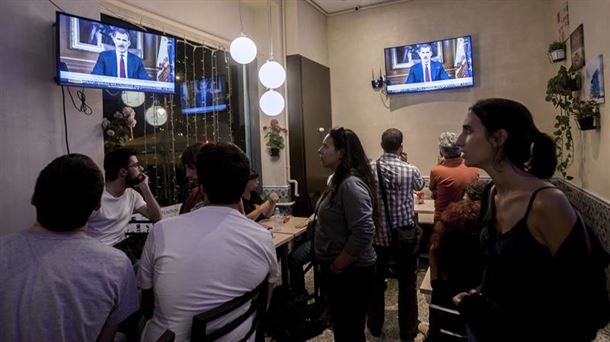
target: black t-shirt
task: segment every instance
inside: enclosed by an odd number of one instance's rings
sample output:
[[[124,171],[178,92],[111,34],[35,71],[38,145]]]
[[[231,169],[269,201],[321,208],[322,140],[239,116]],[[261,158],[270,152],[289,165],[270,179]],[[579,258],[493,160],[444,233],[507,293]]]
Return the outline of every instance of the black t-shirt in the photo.
[[[260,196],[256,191],[252,191],[250,195],[250,200],[247,199],[242,196],[242,200],[245,213],[247,215],[256,209],[255,205],[260,205],[264,202]],[[255,221],[259,221],[265,218],[264,215],[260,214],[255,220]]]

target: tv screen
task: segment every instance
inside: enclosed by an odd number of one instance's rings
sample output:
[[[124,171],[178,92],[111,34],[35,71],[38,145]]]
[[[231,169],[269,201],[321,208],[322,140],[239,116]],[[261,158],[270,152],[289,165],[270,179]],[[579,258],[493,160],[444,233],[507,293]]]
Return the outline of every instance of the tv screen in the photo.
[[[175,93],[175,38],[137,30],[129,29],[63,13],[57,11],[57,80],[60,85],[64,85],[164,93]]]
[[[216,111],[222,111],[227,109],[225,88],[224,83],[225,79],[224,75],[219,75],[215,78],[207,78],[200,80],[188,81],[180,83],[181,110],[182,114],[186,115],[203,114]]]
[[[469,87],[474,85],[471,35],[454,38],[389,48],[385,48],[385,59],[387,83],[386,90],[388,94],[422,92],[454,88]]]

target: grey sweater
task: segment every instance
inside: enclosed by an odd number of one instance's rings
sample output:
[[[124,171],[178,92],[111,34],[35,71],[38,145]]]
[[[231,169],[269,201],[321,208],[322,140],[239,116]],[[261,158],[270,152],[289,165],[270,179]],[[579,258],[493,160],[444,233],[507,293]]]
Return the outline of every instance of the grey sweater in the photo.
[[[376,260],[376,255],[372,246],[372,242],[375,231],[373,216],[372,202],[368,186],[359,178],[355,176],[349,176],[339,185],[332,203],[329,195],[324,197],[319,205],[317,222],[315,228],[314,246],[316,259],[323,264],[332,263],[342,250],[357,259],[351,266],[360,267],[373,265]]]

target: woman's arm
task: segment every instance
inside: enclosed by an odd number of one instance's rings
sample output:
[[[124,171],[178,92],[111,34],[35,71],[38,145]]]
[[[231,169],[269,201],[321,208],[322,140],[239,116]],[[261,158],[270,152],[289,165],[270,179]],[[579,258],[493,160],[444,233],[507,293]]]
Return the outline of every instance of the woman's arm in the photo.
[[[346,243],[342,251],[333,263],[333,267],[339,270],[346,268],[352,263],[357,260],[362,250],[371,244],[374,234],[375,229],[373,219],[372,201],[368,189],[361,180],[355,177],[348,177],[341,185],[340,194],[338,194],[342,201],[348,235]]]

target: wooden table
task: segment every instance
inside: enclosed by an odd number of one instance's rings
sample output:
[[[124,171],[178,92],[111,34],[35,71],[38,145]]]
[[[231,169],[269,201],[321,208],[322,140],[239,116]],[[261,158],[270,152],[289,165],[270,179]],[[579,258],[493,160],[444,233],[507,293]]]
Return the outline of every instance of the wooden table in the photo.
[[[430,269],[428,266],[428,268],[419,289],[421,294],[431,295],[433,290],[432,289],[430,275]]]
[[[308,217],[298,217],[290,216],[287,222],[283,223],[281,228],[276,228],[274,219],[268,219],[258,222],[265,227],[270,227],[273,235],[273,242],[279,254],[281,271],[282,285],[289,285],[288,254],[288,243],[296,237],[304,233],[307,228]]]
[[[273,233],[286,234],[290,234],[294,237],[298,236],[306,232],[308,220],[309,222],[309,218],[305,217],[298,217],[290,216],[287,222],[283,223],[281,228],[275,228],[275,220],[271,219],[264,220],[260,222],[263,225],[272,228]]]
[[[435,209],[434,204],[434,200],[432,199],[424,199],[424,203],[419,205],[415,199],[414,210],[416,214],[422,213],[423,214],[434,214]]]

